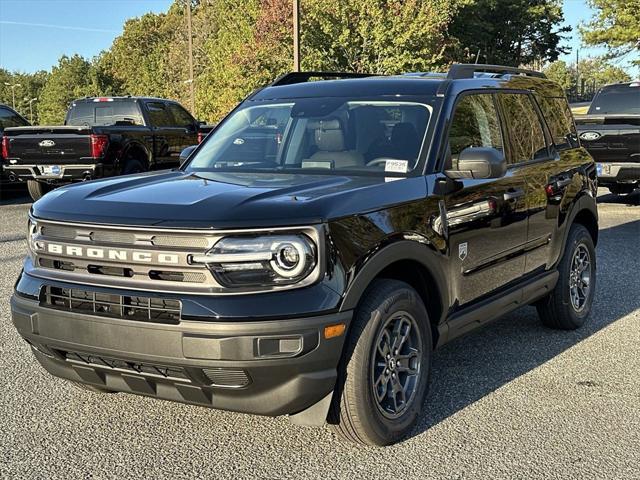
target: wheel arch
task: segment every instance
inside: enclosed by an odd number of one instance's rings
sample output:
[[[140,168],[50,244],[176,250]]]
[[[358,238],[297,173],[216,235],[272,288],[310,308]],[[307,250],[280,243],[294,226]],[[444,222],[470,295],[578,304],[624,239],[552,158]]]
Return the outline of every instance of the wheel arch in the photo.
[[[444,326],[444,315],[447,311],[448,299],[448,293],[446,279],[437,254],[431,247],[419,242],[404,240],[400,240],[382,248],[364,263],[358,270],[354,279],[348,287],[340,311],[356,309],[368,288],[374,280],[384,278],[400,280],[412,286],[420,296],[424,303],[428,313],[435,347],[443,333],[439,330]]]

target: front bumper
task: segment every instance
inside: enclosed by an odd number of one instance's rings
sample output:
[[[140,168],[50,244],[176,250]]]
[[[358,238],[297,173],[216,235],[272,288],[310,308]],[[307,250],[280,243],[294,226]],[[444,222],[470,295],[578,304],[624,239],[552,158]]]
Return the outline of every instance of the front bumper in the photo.
[[[619,183],[632,183],[640,181],[640,163],[624,162],[619,163],[611,162],[606,163],[597,163],[597,170],[599,184],[603,185]]]
[[[176,325],[152,323],[95,316],[43,307],[39,301],[14,294],[11,301],[13,323],[22,337],[29,343],[36,358],[48,372],[59,377],[111,390],[132,393],[226,410],[272,416],[310,411],[323,400],[325,405],[333,390],[345,335],[329,339],[323,337],[324,326],[344,323],[348,327],[352,312],[345,312],[305,318],[238,322],[182,321]]]
[[[59,165],[59,172],[55,174],[45,174],[42,170],[42,165],[48,165],[50,162],[46,164],[11,164],[3,166],[5,174],[16,180],[35,180],[46,181],[52,183],[65,183],[99,178],[103,176],[103,165],[99,163],[75,164],[63,164]]]

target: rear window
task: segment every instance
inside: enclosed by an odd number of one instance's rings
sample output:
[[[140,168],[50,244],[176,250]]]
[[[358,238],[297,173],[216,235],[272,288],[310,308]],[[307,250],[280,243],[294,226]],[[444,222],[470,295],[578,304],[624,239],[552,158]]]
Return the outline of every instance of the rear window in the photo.
[[[589,109],[589,114],[640,114],[640,86],[632,84],[624,84],[602,89],[595,97]]]
[[[555,147],[560,150],[578,147],[577,135],[570,108],[567,102],[564,98],[535,96],[551,133]]]
[[[112,101],[110,102],[81,102],[72,104],[67,116],[66,125],[77,126],[99,126],[130,125],[143,125],[143,120],[141,116],[138,104],[132,101]]]

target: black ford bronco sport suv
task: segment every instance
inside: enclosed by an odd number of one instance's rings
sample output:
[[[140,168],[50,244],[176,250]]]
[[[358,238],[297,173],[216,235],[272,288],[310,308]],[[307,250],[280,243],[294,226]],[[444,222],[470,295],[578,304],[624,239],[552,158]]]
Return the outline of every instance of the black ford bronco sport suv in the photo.
[[[545,326],[575,330],[587,320],[594,297],[597,235],[596,172],[592,157],[579,145],[569,107],[560,88],[536,72],[497,66],[454,65],[447,74],[372,76],[313,72],[289,74],[249,96],[217,126],[179,169],[98,180],[59,188],[32,205],[28,229],[29,252],[11,302],[14,324],[48,372],[95,392],[127,392],[211,407],[270,416],[289,415],[297,423],[318,425],[329,422],[341,436],[363,444],[387,445],[409,433],[424,405],[434,348],[523,305],[535,304]]]

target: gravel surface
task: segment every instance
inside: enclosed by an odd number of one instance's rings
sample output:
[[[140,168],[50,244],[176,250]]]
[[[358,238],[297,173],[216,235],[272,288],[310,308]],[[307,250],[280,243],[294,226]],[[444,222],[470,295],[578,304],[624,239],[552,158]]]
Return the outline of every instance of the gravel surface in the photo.
[[[10,322],[9,299],[26,248],[25,233],[29,200],[15,195],[0,202],[0,478],[324,478],[449,478],[454,479],[583,478],[640,479],[640,194],[625,198],[600,196],[601,238],[598,247],[598,291],[590,324],[576,332],[559,332],[542,328],[532,307],[524,307],[488,327],[453,342],[436,353],[430,393],[424,415],[411,438],[398,445],[382,449],[357,447],[339,442],[327,428],[297,427],[284,418],[271,419],[218,411],[124,394],[104,395],[82,392],[47,374],[36,362]]]

